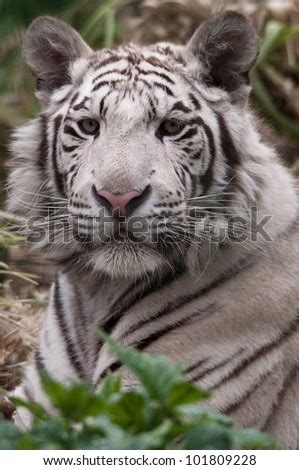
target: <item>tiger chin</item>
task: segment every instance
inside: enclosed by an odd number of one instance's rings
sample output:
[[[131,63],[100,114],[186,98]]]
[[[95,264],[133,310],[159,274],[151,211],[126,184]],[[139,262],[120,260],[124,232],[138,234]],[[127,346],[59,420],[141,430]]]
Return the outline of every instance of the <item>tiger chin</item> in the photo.
[[[93,51],[70,26],[55,18],[42,17],[33,22],[24,36],[23,52],[26,62],[37,80],[37,94],[42,109],[35,119],[15,131],[11,143],[13,167],[10,175],[8,209],[22,215],[26,222],[23,228],[30,249],[37,250],[57,263],[57,274],[51,289],[37,348],[25,369],[23,381],[15,393],[28,400],[40,402],[51,413],[55,413],[40,387],[40,372],[44,371],[61,382],[84,379],[97,388],[109,369],[122,375],[126,386],[133,387],[134,383],[95,335],[100,327],[122,344],[165,355],[182,364],[188,379],[213,392],[207,405],[232,417],[239,426],[260,428],[274,436],[282,448],[296,448],[298,444],[298,252],[297,201],[294,181],[271,146],[263,140],[249,102],[250,87],[249,72],[255,63],[259,47],[257,35],[245,17],[233,11],[214,15],[204,22],[185,46],[162,43],[146,46],[128,44],[110,49]],[[16,423],[22,428],[30,426],[31,416],[21,409],[16,416]]]

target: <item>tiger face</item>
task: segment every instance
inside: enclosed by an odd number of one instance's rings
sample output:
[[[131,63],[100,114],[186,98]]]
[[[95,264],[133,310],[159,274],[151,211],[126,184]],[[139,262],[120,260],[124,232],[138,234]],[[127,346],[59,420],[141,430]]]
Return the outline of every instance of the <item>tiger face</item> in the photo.
[[[92,51],[75,31],[60,20],[47,17],[36,20],[29,29],[24,40],[24,55],[37,79],[39,96],[43,109],[34,124],[35,148],[27,160],[29,180],[23,166],[12,176],[12,185],[19,188],[18,199],[25,212],[43,217],[43,235],[34,243],[37,247],[48,250],[50,255],[59,259],[70,258],[112,276],[137,275],[157,270],[179,258],[185,259],[189,250],[199,241],[194,228],[212,213],[206,208],[233,205],[233,190],[238,168],[242,166],[240,134],[247,135],[246,99],[249,91],[247,75],[257,55],[257,39],[254,31],[242,15],[229,12],[214,17],[202,24],[186,46],[163,44],[145,47],[129,45],[109,50]],[[227,118],[232,122],[230,130],[226,123]],[[207,234],[204,227],[200,235]]]

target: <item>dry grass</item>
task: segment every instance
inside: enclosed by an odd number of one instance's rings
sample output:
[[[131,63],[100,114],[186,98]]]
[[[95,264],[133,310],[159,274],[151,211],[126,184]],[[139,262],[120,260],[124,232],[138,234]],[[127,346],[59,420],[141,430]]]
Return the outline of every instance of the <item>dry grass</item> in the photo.
[[[35,346],[41,318],[42,307],[46,302],[46,293],[37,289],[33,286],[14,286],[14,288],[20,292],[15,294],[13,287],[15,281],[7,281],[0,287],[0,387],[7,389],[12,389],[19,383],[23,369],[29,354]],[[26,298],[28,300],[21,300]]]

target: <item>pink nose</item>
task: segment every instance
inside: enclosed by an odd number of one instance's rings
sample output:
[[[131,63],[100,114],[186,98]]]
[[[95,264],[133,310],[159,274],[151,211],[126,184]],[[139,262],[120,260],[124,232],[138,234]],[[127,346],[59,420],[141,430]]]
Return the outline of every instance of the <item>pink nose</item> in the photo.
[[[97,191],[97,195],[109,204],[112,212],[116,211],[122,216],[126,216],[129,202],[136,198],[137,198],[142,194],[137,191],[130,191],[123,194],[119,194],[113,193],[109,191],[103,190],[99,190],[101,191]]]

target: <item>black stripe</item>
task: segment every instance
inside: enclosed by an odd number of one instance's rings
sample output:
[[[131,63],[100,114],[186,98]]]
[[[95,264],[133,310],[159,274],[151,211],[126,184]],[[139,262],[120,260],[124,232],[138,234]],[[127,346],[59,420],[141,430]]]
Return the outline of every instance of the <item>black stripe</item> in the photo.
[[[110,69],[97,75],[92,81],[92,84],[96,83],[99,79],[107,75],[114,73],[124,74],[125,73],[127,69],[125,68],[119,70],[117,69]]]
[[[54,301],[56,317],[58,321],[59,325],[65,344],[69,359],[72,365],[80,378],[84,377],[83,369],[80,362],[74,345],[68,333],[68,326],[65,319],[60,286],[59,279],[57,278],[54,284]]]
[[[183,187],[186,188],[186,177],[184,169],[181,167],[184,165],[180,165],[179,170],[180,176],[180,180],[182,184]]]
[[[70,188],[72,188],[73,182],[77,175],[79,170],[79,166],[78,166],[72,175],[69,183]]]
[[[73,106],[73,110],[88,109],[85,105],[86,101],[90,100],[89,99],[89,97],[84,97],[81,102],[80,102],[77,104]]]
[[[166,74],[152,70],[148,71],[143,70],[138,68],[138,70],[140,74],[147,75],[147,76],[154,75],[159,77],[165,80],[169,83],[173,85],[175,85],[175,82],[169,77]]]
[[[237,410],[243,405],[245,401],[251,398],[251,397],[257,390],[272,374],[275,368],[274,366],[273,368],[260,376],[258,383],[255,384],[247,389],[245,393],[234,402],[231,403],[224,408],[221,409],[221,412],[225,414],[231,414],[231,413],[236,411]]]
[[[117,79],[119,80],[103,81],[97,84],[93,87],[92,92],[96,91],[101,88],[105,86],[114,86],[115,84],[123,82],[123,79]]]
[[[196,128],[191,128],[182,135],[178,138],[173,140],[176,142],[177,142],[181,141],[185,139],[189,139],[197,135],[197,131],[198,132]]]
[[[77,164],[76,163],[72,165],[71,166],[68,171],[68,176],[77,168]],[[74,205],[73,203],[74,207],[77,207]]]
[[[168,86],[157,82],[155,82],[154,81],[153,86],[161,89],[167,93],[168,95],[173,97],[174,95],[173,93]]]
[[[135,344],[130,346],[133,346],[139,350],[143,350],[148,347],[153,343],[160,339],[163,336],[168,333],[169,333],[177,328],[188,324],[195,318],[202,313],[199,309],[191,314],[187,317],[177,321],[176,323],[169,325],[158,331],[141,340]],[[98,379],[97,382],[104,377],[108,370],[114,371],[122,366],[119,361],[115,361],[109,366],[103,370]]]
[[[112,92],[112,90],[109,90],[108,92],[101,100],[99,108],[99,113],[102,118],[104,115],[103,111],[104,105],[106,99]]]
[[[81,293],[78,287],[72,284],[72,288],[76,305],[75,303],[74,313],[76,320],[78,339],[79,344],[82,350],[82,354],[87,357],[89,347],[86,339],[86,335],[88,327],[89,320],[86,316],[82,298]]]
[[[57,188],[61,195],[65,196],[64,185],[64,181],[63,176],[60,172],[58,166],[58,154],[57,149],[58,133],[61,125],[62,119],[62,115],[59,115],[55,117],[54,122],[54,128],[53,132],[54,132],[52,147],[52,157],[54,174],[56,185]]]
[[[39,374],[47,372],[45,373],[49,374],[48,373],[46,369],[44,361],[42,357],[39,349],[38,348],[35,352],[34,356],[34,360],[37,370]]]
[[[208,361],[211,359],[209,358],[204,358],[202,359],[201,359],[192,365],[185,369],[184,373],[187,374],[189,374],[200,367]]]
[[[190,379],[194,382],[197,382],[208,374],[222,367],[231,362],[234,358],[238,356],[243,352],[246,350],[242,347],[236,352],[232,355],[226,358],[220,362],[211,367],[207,367],[204,369],[200,371],[194,376]],[[191,368],[191,369],[195,370],[196,369],[196,365]]]
[[[74,128],[68,125],[65,125],[64,128],[64,133],[70,135],[75,138],[82,140],[86,140],[86,139],[77,133]]]
[[[78,145],[72,146],[68,146],[63,144],[62,147],[64,152],[71,152],[77,149],[78,147]]]
[[[175,281],[185,273],[186,268],[183,264],[178,264],[173,271],[167,272],[162,279],[156,275],[151,278],[147,286],[144,285],[125,302],[124,301],[134,286],[132,285],[123,293],[116,300],[112,305],[109,312],[107,321],[103,325],[99,325],[106,333],[110,334],[121,318],[124,313],[134,307],[139,302],[154,292],[156,292],[170,284],[171,282]],[[101,342],[99,345],[99,351],[100,351],[102,344]],[[131,333],[131,329],[125,333]],[[136,328],[137,329],[139,328],[140,322]],[[135,331],[135,325],[132,330]]]
[[[198,176],[190,173],[189,176],[190,176],[191,184],[191,197],[194,197],[197,191],[198,181]]]
[[[114,372],[122,366],[123,365],[119,362],[121,361],[116,361],[102,371],[97,380],[96,386],[97,385],[98,385],[101,379],[102,380],[104,378],[108,371],[113,372]]]
[[[152,65],[156,67],[159,67],[167,71],[167,72],[171,72],[171,71],[168,66],[166,66],[164,62],[160,61],[159,59],[154,56],[150,57],[146,57],[145,56],[144,61],[147,62]]]
[[[151,96],[150,97],[147,93],[148,100],[151,110],[151,111],[153,114],[153,118],[157,116],[157,111],[152,99]]]
[[[201,106],[198,100],[193,93],[189,93],[189,97],[193,105],[195,106],[196,110],[200,110],[201,108]]]
[[[203,194],[207,192],[211,185],[213,178],[213,168],[216,155],[216,148],[213,133],[209,126],[206,124],[204,122],[201,118],[197,118],[198,123],[202,126],[206,135],[208,139],[210,156],[210,159],[208,167],[204,175],[201,176],[201,182],[203,186]]]
[[[164,335],[169,333],[177,328],[185,325],[190,323],[194,319],[198,316],[200,320],[200,315],[206,312],[199,309],[192,313],[187,317],[178,320],[173,324],[167,326],[151,334],[147,337],[141,340],[134,345],[137,349],[142,350],[149,347],[153,343],[160,339]],[[161,319],[161,316],[166,316],[165,312],[163,315],[157,314],[157,318]],[[174,313],[172,312],[166,312],[169,313]],[[204,318],[206,317],[204,314]]]
[[[292,383],[295,379],[297,374],[298,374],[298,366],[295,366],[286,377],[278,394],[275,401],[272,406],[270,412],[267,417],[265,422],[261,428],[262,431],[265,431],[269,425],[275,414],[279,408],[283,401],[284,397]],[[294,405],[296,405],[295,402]]]
[[[40,125],[41,139],[39,148],[39,152],[38,163],[42,170],[44,170],[46,166],[46,161],[48,157],[49,146],[48,142],[47,131],[48,120],[46,115],[42,114],[40,114]]]
[[[23,384],[23,391],[27,400],[28,401],[32,403],[34,403],[35,399],[34,401],[34,396],[32,392],[31,391],[28,386]]]
[[[192,110],[186,106],[180,101],[176,103],[175,103],[171,110],[172,111],[176,110],[181,111],[185,113],[190,113]]]
[[[152,84],[146,80],[140,77],[139,77],[138,81],[144,84],[148,89],[152,89]]]
[[[215,288],[232,278],[235,275],[249,267],[245,265],[242,266],[238,266],[238,268],[232,269],[228,272],[224,273],[218,278],[206,286],[195,293],[187,295],[169,302],[166,305],[163,309],[157,312],[154,318],[160,318],[165,316],[170,313],[183,307],[187,304],[205,295]],[[148,319],[141,322],[136,325],[137,328],[151,321],[151,319]],[[135,325],[134,330],[135,332]],[[245,262],[245,260],[242,261]],[[131,332],[131,330],[128,331]]]
[[[175,277],[172,272],[167,275],[162,282],[158,284],[154,284],[150,285],[146,291],[142,294],[142,299],[148,295],[153,292],[157,292],[157,286],[159,291],[162,287],[166,287],[168,285],[173,281],[177,281],[177,279],[181,277],[186,271],[186,267],[181,264],[180,270],[176,271]],[[130,329],[126,330],[126,334],[120,338],[123,338],[132,333],[136,331],[140,328],[146,325],[156,321],[157,318],[160,318],[165,315],[159,313],[153,317],[142,320],[133,325]],[[173,313],[171,312],[165,312],[168,313]],[[136,296],[135,298],[134,300],[136,300]]]
[[[238,376],[255,361],[259,359],[264,355],[268,353],[272,350],[278,347],[293,334],[296,333],[299,320],[299,318],[292,320],[286,329],[287,330],[282,331],[277,338],[273,341],[264,345],[255,351],[251,356],[244,358],[236,368],[228,374],[215,384],[213,385],[212,389],[217,388],[225,383]]]
[[[255,261],[255,257],[250,255],[246,258],[240,261],[237,266],[235,266],[228,271],[224,272],[224,273],[209,284],[195,293],[184,296],[178,299],[170,301],[161,311],[156,314],[157,319],[164,316],[173,311],[183,307],[187,304],[195,300],[208,293],[213,289],[217,287],[230,279],[237,274],[249,268],[253,265]],[[166,332],[164,329],[159,332],[155,333],[155,338],[145,338],[144,340],[145,342],[149,340],[151,342],[156,340],[157,335],[161,336]],[[98,381],[104,376],[109,367],[103,371],[99,377]],[[140,346],[141,343],[137,343],[137,347]],[[145,343],[144,347],[149,345]],[[198,312],[195,313],[198,315]]]
[[[223,196],[229,201],[231,199],[231,195],[225,193],[231,193],[234,187],[237,183],[236,178],[236,168],[240,163],[240,159],[239,155],[227,126],[224,118],[220,114],[216,113],[217,118],[220,132],[220,138],[221,148],[225,159],[227,163],[226,174],[226,183],[225,187],[222,192]]]
[[[79,96],[79,92],[76,92],[73,96],[70,102],[69,108],[70,108],[78,97]]]
[[[200,159],[202,155],[202,150],[204,149],[201,149],[201,150],[197,152],[193,155],[192,155],[189,157],[193,160],[197,160]],[[183,150],[188,152],[189,149],[183,149]]]
[[[98,63],[94,64],[96,65],[95,69],[97,70],[109,64],[119,62],[119,61],[124,59],[125,57],[115,55],[111,55],[111,56]]]
[[[240,164],[240,158],[232,138],[225,121],[224,117],[217,113],[216,112],[219,127],[220,131],[221,141],[221,147],[227,161],[230,166],[234,167]]]

